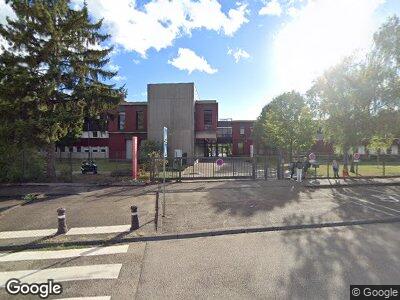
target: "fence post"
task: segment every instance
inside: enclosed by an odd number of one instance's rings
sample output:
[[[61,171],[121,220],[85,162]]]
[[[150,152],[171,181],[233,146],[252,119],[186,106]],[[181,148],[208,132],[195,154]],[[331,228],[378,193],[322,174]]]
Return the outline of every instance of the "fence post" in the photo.
[[[181,178],[182,166],[182,157],[180,157],[179,160],[179,182],[181,182]]]
[[[235,159],[231,158],[232,162],[232,165],[233,177],[235,177],[235,171],[234,164],[234,160]]]
[[[328,180],[330,177],[329,171],[330,165],[328,160],[327,165],[327,176]]]
[[[268,178],[268,161],[266,156],[264,159],[264,179],[267,180]]]
[[[384,158],[382,162],[383,166],[383,176],[385,176],[385,162]]]
[[[155,212],[155,229],[157,232],[158,228],[158,222],[159,206],[159,191],[156,191],[156,195]]]
[[[252,162],[252,179],[255,180],[256,178],[256,160],[254,156],[253,155]]]

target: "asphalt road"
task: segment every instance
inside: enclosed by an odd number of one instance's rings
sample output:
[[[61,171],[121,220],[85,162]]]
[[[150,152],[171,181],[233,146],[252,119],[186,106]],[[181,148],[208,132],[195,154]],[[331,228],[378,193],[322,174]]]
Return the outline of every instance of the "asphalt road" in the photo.
[[[400,284],[400,254],[399,223],[392,224],[374,224],[359,226],[232,235],[226,236],[129,244],[125,252],[120,253],[96,255],[95,250],[84,250],[85,255],[80,257],[53,258],[67,254],[37,252],[33,255],[25,252],[0,255],[0,282],[7,275],[13,276],[17,273],[3,273],[21,270],[34,270],[23,276],[22,281],[27,281],[35,275],[44,278],[49,274],[63,279],[64,292],[59,298],[68,297],[111,296],[111,299],[191,299],[195,298],[244,299],[349,299],[349,284]],[[0,291],[0,299],[13,299],[18,297],[8,296],[3,287]],[[68,277],[71,270],[77,271],[73,278]],[[113,278],[93,278],[97,276],[108,276]],[[87,273],[87,269],[81,267],[96,268]],[[77,251],[70,249],[69,256]],[[25,299],[39,299],[32,296]],[[91,252],[93,256],[84,256]]]

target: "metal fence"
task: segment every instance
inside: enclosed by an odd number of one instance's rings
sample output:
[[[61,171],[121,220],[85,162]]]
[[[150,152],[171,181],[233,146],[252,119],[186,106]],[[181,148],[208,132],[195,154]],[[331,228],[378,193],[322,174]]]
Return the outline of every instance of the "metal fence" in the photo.
[[[178,180],[187,179],[203,179],[210,178],[214,179],[231,178],[246,178],[261,179],[276,178],[276,159],[271,159],[271,157],[191,157],[186,157],[182,158],[165,158],[166,170],[165,175],[166,179],[174,179]],[[163,168],[164,158],[154,158],[151,163],[151,172],[150,176],[152,180],[158,180],[164,177]]]

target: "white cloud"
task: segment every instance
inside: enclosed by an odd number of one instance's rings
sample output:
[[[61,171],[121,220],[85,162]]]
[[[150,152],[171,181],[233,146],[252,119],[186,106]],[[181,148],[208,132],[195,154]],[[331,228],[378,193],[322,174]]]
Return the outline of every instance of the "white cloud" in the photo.
[[[308,89],[315,78],[323,73],[323,71],[337,63],[344,57],[352,54],[358,50],[365,51],[370,45],[372,41],[372,35],[379,25],[374,14],[383,0],[309,0],[293,14],[291,21],[283,25],[275,37],[274,46],[275,77],[277,81],[276,88],[278,93],[284,90],[296,89],[302,92]]]
[[[118,75],[115,76],[111,79],[118,82],[121,81],[125,81],[128,79],[124,76]]]
[[[110,0],[86,0],[91,15],[97,19],[104,18],[104,24],[112,35],[113,42],[122,46],[125,50],[138,52],[142,57],[146,57],[146,53],[148,49],[153,48],[158,51],[172,45],[174,40],[184,34],[190,34],[192,30],[204,28],[208,30],[212,30],[223,33],[226,35],[231,36],[245,23],[249,20],[245,17],[248,13],[247,4],[239,4],[229,10],[226,15],[222,10],[220,3],[216,0],[152,0],[141,7],[136,6],[136,1],[128,0],[108,1]],[[82,5],[83,0],[72,0],[73,5]]]
[[[265,6],[260,9],[259,14],[260,15],[265,15],[280,16],[282,12],[282,9],[280,3],[276,0],[271,0],[271,1],[265,4]]]
[[[250,58],[250,57],[249,53],[244,50],[239,48],[235,50],[228,48],[228,50],[227,54],[233,56],[235,60],[236,64],[237,63],[242,59],[246,59]]]
[[[120,66],[110,63],[110,65],[109,63],[107,69],[112,72],[118,72],[120,68]]]
[[[6,4],[4,0],[0,0],[0,24],[4,25],[7,23],[6,19],[7,17],[14,18],[15,16],[15,14],[12,8],[7,4]],[[0,38],[0,55],[2,52],[2,47],[6,47],[8,46],[5,40],[1,37]]]
[[[181,70],[187,70],[189,74],[196,70],[200,72],[204,72],[210,74],[216,73],[217,69],[212,68],[204,58],[199,56],[193,51],[187,48],[179,48],[177,57],[173,58],[172,60],[168,60],[168,63],[172,65]]]
[[[132,62],[135,64],[139,64],[140,62],[140,61],[136,59],[132,59]]]

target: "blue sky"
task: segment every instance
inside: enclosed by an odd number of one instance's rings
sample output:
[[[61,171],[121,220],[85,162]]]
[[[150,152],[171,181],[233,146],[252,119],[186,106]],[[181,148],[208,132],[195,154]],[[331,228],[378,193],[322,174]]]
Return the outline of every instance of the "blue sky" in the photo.
[[[176,82],[195,82],[201,99],[215,99],[219,101],[219,118],[255,119],[263,106],[279,93],[293,89],[304,93],[311,84],[313,79],[344,56],[355,52],[361,55],[370,45],[372,34],[387,17],[394,14],[400,15],[400,0],[252,0],[238,2],[229,0],[152,0],[148,1],[118,0],[86,0],[93,19],[104,18],[104,30],[111,34],[109,45],[114,45],[115,49],[108,67],[120,73],[113,81],[119,85],[125,84],[128,91],[127,101],[146,101],[147,83]],[[10,13],[3,0],[0,0],[0,22],[4,22],[5,15]],[[73,5],[82,6],[82,0],[72,0]]]

